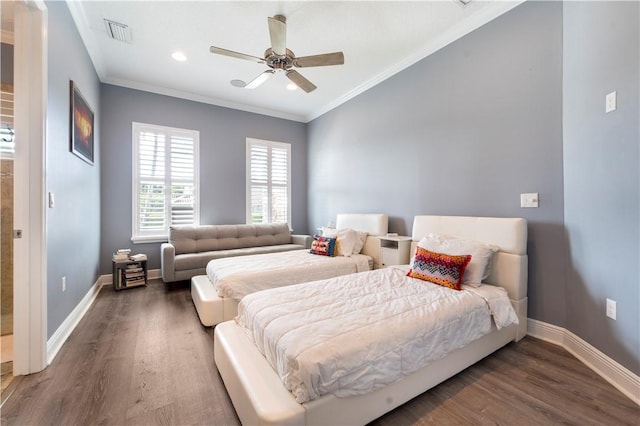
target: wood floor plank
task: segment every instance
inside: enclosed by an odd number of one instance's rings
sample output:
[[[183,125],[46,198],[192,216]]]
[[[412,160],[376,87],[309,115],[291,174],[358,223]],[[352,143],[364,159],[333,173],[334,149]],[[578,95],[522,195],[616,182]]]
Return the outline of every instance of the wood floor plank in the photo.
[[[151,280],[149,286],[117,292],[110,287],[104,288],[49,367],[43,371],[21,379],[12,395],[2,408],[0,420],[3,426],[28,425],[240,425],[239,421],[213,360],[213,329],[201,327],[191,299],[188,285],[178,285],[170,292],[160,280]],[[526,336],[519,343],[512,343],[462,372],[371,423],[378,426],[397,425],[618,425],[640,426],[640,408],[561,347]]]

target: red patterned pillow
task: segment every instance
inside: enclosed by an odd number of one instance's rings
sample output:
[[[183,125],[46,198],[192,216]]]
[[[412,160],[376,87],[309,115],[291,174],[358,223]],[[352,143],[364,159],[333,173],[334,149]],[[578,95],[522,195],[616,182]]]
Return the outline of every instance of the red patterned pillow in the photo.
[[[311,245],[310,253],[319,255],[330,256],[335,256],[336,238],[331,237],[321,236],[315,235]]]
[[[451,255],[433,252],[417,246],[415,258],[407,276],[424,280],[446,287],[457,290],[461,290],[461,286],[462,280],[465,270],[471,259],[472,255]]]

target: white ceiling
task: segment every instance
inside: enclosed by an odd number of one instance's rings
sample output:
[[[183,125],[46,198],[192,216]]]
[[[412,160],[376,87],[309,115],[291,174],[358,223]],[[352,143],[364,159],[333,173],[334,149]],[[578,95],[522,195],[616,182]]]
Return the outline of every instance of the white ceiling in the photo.
[[[304,122],[312,120],[516,6],[523,1],[474,0],[466,5],[457,0],[405,1],[258,1],[74,1],[67,3],[101,81],[107,83]],[[308,94],[301,90],[287,91],[288,78],[279,72],[256,89],[236,88],[229,83],[234,79],[249,81],[267,69],[266,65],[209,53],[212,45],[262,58],[270,44],[267,17],[277,14],[287,17],[287,47],[299,57],[339,51],[344,52],[345,65],[297,69],[319,88]],[[108,38],[104,18],[127,25],[131,28],[132,42],[128,44]],[[186,62],[177,62],[170,57],[175,50],[181,50],[188,58]]]

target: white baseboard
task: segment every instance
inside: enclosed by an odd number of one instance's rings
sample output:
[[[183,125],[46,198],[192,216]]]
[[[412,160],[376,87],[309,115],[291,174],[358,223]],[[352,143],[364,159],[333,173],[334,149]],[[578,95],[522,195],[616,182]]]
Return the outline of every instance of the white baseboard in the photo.
[[[148,279],[157,279],[161,278],[161,270],[159,269],[155,269],[153,270],[149,270],[148,273]]]
[[[563,328],[536,320],[532,319],[528,319],[527,324],[528,334],[532,336],[561,346],[619,390],[637,404],[640,405],[640,377],[632,372],[585,341],[571,332]]]
[[[108,285],[112,285],[112,274],[100,275],[97,280],[87,293],[47,342],[47,365],[51,364],[58,352],[91,306],[95,300],[102,286]],[[161,278],[161,273],[160,269],[148,270],[148,278],[151,279]]]
[[[98,279],[83,298],[55,332],[47,342],[47,365],[50,365],[61,348],[95,300],[102,286],[101,283],[101,278]]]

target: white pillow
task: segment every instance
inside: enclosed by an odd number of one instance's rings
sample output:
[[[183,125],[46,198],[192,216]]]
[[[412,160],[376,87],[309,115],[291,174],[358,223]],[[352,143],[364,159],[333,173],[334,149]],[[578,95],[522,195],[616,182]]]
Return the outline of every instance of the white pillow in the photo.
[[[363,248],[365,244],[368,234],[367,232],[356,231],[357,235],[357,237],[352,254],[359,254]]]
[[[322,228],[323,236],[336,237],[336,255],[349,257],[353,254],[354,248],[358,239],[358,234],[352,229],[347,228],[338,230],[329,228]]]
[[[319,228],[320,232],[320,235],[325,236],[332,236],[329,234],[332,234],[334,238],[337,231],[335,228],[324,227],[320,227],[322,228]]]
[[[453,255],[469,255],[473,256],[464,273],[463,280],[463,284],[474,286],[479,286],[483,280],[487,278],[491,271],[491,259],[494,253],[498,251],[499,247],[477,241],[468,240],[432,233],[420,241],[418,245],[423,248],[435,252]]]

